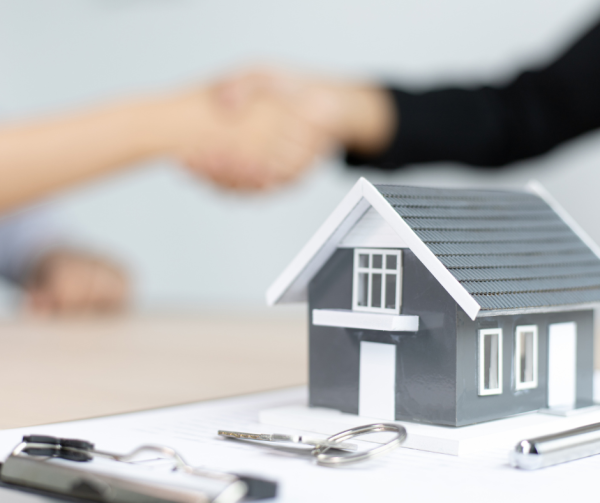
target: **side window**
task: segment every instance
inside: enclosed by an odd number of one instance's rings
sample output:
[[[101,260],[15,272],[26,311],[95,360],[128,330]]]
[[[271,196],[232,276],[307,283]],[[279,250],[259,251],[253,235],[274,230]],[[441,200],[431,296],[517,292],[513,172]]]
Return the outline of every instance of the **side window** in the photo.
[[[479,395],[493,395],[502,393],[502,329],[498,328],[492,329],[483,329],[479,331],[479,364]]]
[[[373,249],[354,249],[353,303],[353,310],[395,314],[399,314],[401,302],[401,250]]]
[[[515,336],[515,386],[517,390],[536,388],[538,384],[538,328],[534,325],[528,325],[526,326],[517,326]]]

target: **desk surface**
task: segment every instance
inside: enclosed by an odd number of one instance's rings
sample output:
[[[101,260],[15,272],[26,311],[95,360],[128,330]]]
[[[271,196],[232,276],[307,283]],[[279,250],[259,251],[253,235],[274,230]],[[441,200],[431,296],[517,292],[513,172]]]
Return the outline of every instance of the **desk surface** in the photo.
[[[107,320],[51,321],[17,321],[0,323],[0,429],[49,423],[146,409],[302,384],[307,381],[307,334],[305,321],[301,317],[235,316],[213,315],[137,317]]]

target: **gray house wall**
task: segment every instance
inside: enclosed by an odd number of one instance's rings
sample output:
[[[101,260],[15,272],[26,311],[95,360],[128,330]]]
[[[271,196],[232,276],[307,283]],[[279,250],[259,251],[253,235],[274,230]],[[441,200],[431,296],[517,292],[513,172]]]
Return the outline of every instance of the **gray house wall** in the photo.
[[[358,414],[358,397],[360,340],[356,331],[343,328],[316,326],[312,325],[312,310],[316,308],[331,309],[352,309],[352,287],[353,249],[339,249],[315,276],[309,285],[309,405],[327,407],[350,413]]]
[[[361,340],[396,344],[396,419],[452,426],[460,426],[504,417],[545,407],[547,403],[547,364],[548,324],[574,321],[577,325],[577,388],[578,406],[591,405],[593,378],[593,311],[585,311],[513,316],[496,316],[471,320],[409,249],[402,249],[403,274],[401,314],[420,316],[418,333],[362,330],[333,327],[312,326],[312,309],[352,309],[353,249],[338,249],[309,284],[309,402],[311,406],[329,407],[348,413],[358,414],[358,400]],[[503,328],[503,393],[499,395],[478,396],[478,329]],[[538,325],[539,354],[538,388],[517,391],[514,384],[513,355],[515,326],[530,324]]]
[[[334,408],[349,413],[358,413],[360,341],[368,341],[395,344],[397,348],[396,363],[396,419],[451,425],[455,425],[456,411],[456,339],[454,330],[456,326],[456,304],[439,283],[409,250],[403,250],[403,297],[402,313],[420,316],[420,328],[418,333],[376,331],[314,326],[310,322],[309,349],[309,405]],[[309,284],[309,317],[314,309],[352,309],[353,249],[338,249]]]
[[[593,311],[580,311],[510,316],[496,316],[472,320],[457,306],[457,337],[458,341],[457,364],[457,426],[491,420],[547,407],[548,365],[548,325],[556,323],[575,322],[577,326],[577,407],[591,405],[593,401]],[[502,328],[503,336],[503,393],[499,395],[478,396],[478,330],[486,328]],[[533,389],[515,390],[514,356],[515,348],[515,328],[520,325],[538,325],[538,387]]]

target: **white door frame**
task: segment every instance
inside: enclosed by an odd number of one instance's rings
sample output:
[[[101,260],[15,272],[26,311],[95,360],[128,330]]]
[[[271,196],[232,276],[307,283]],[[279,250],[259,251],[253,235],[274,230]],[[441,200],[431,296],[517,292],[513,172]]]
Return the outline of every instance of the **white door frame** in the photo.
[[[576,395],[577,341],[577,327],[575,322],[549,324],[548,330],[548,408],[561,409],[571,409],[575,407]]]

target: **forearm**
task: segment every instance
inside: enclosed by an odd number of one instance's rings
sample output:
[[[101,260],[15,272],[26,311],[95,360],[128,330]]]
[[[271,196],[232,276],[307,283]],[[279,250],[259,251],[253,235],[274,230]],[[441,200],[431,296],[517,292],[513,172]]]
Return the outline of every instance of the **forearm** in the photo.
[[[338,135],[346,148],[364,156],[375,155],[388,148],[395,132],[399,127],[399,116],[393,98],[386,90],[374,85],[348,82],[338,84],[342,112],[339,118]]]
[[[158,156],[184,154],[185,145],[194,140],[192,134],[200,136],[206,98],[201,92],[189,92],[175,95],[124,102],[50,119],[0,129],[0,213],[58,190],[114,171],[125,166]]]
[[[368,164],[389,168],[409,164],[442,161],[452,161],[481,166],[501,166],[515,161],[542,154],[578,135],[600,127],[600,67],[597,63],[600,52],[600,25],[596,25],[564,54],[553,63],[542,69],[523,73],[508,85],[467,89],[450,88],[421,93],[412,93],[401,90],[389,90],[396,125],[385,148],[366,153],[347,144],[350,164]]]
[[[504,103],[497,89],[486,88],[476,89],[445,89],[423,93],[412,93],[397,89],[385,89],[393,103],[392,108],[397,117],[397,126],[391,133],[385,148],[367,153],[353,148],[348,149],[347,162],[352,165],[369,165],[390,169],[412,164],[448,161],[480,166],[497,166],[538,153],[530,150],[530,137],[533,131],[518,131],[508,123],[512,120],[519,121],[518,114],[510,103]]]

